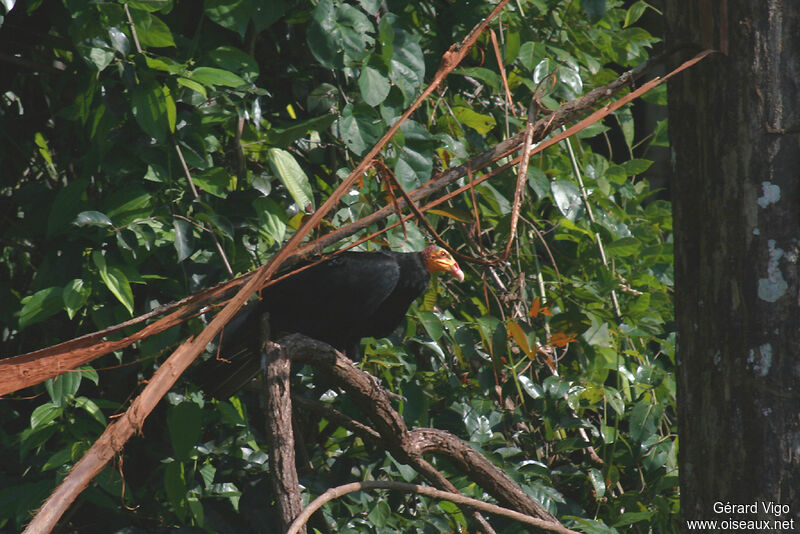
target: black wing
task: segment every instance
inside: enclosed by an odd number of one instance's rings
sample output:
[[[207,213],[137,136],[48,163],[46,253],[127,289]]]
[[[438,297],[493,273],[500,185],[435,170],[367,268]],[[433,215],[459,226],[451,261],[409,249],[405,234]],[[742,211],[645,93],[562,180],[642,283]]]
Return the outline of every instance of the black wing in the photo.
[[[364,331],[366,324],[368,330],[381,305],[393,292],[400,277],[400,267],[396,258],[389,254],[380,252],[361,253],[347,252],[298,273],[271,286],[262,292],[262,300],[250,304],[226,326],[221,343],[220,356],[224,361],[208,360],[200,371],[199,381],[205,391],[219,398],[227,398],[252,379],[260,371],[259,329],[260,317],[265,312],[270,314],[271,337],[275,337],[281,333],[300,333],[328,343],[354,358],[358,357],[359,342],[362,337],[376,334]]]
[[[400,276],[400,268],[396,259],[382,252],[364,253],[348,252],[305,270],[268,289],[263,296],[262,310],[270,313],[270,321],[274,335],[280,332],[298,332],[328,343],[337,348],[346,351],[364,335],[363,326],[376,312],[394,290]]]

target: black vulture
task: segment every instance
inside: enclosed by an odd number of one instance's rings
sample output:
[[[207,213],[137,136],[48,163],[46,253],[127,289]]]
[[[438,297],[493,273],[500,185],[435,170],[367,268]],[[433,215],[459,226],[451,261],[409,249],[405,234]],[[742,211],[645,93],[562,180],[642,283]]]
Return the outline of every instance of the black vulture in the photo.
[[[446,250],[432,245],[419,252],[406,253],[390,251],[368,252],[344,252],[279,281],[263,290],[260,301],[249,304],[224,329],[218,359],[210,358],[201,372],[200,382],[205,385],[204,390],[218,398],[227,398],[249,381],[259,372],[261,365],[258,347],[260,316],[269,312],[270,335],[274,338],[283,333],[300,333],[329,344],[354,360],[360,359],[360,340],[364,337],[387,337],[399,326],[412,302],[427,289],[431,273],[448,272],[462,282],[464,275],[457,263]]]

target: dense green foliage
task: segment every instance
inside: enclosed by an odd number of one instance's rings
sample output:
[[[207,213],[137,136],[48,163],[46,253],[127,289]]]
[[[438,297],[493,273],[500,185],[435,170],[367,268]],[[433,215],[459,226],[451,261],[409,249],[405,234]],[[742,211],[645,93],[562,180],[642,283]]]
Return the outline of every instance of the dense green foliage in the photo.
[[[229,278],[218,244],[237,275],[265,262],[429,82],[444,52],[492,10],[489,2],[435,1],[233,0],[100,2],[66,0],[47,4],[2,2],[7,11],[0,30],[5,76],[0,103],[2,183],[2,356],[16,355],[106,327]],[[655,198],[645,178],[647,146],[664,145],[662,124],[651,138],[635,130],[631,109],[622,108],[611,121],[625,150],[613,159],[602,150],[607,126],[596,125],[571,141],[589,200],[586,204],[565,144],[554,146],[531,160],[519,234],[509,261],[490,268],[464,264],[467,281],[438,283],[410,310],[406,326],[389,339],[366,340],[364,367],[405,398],[400,409],[409,427],[430,426],[449,430],[471,443],[568,525],[590,532],[667,532],[674,530],[677,502],[671,224],[669,204]],[[146,532],[192,525],[214,532],[269,532],[272,520],[260,405],[256,388],[224,402],[206,399],[189,377],[181,381],[121,459],[98,476],[63,521],[69,531],[113,531],[131,526]],[[0,528],[17,530],[138,390],[171,348],[204,323],[198,318],[0,403]],[[542,102],[550,108],[615,78],[621,70],[643,62],[656,39],[634,24],[648,6],[643,2],[556,0],[517,0],[493,23],[517,115],[522,116],[539,81],[554,73],[558,81]],[[405,122],[381,156],[405,188],[413,189],[439,171],[464,162],[525,126],[509,109],[490,37],[486,33],[441,91]],[[310,498],[337,484],[363,479],[421,480],[412,470],[344,430],[306,416],[302,422],[307,459],[299,473]],[[427,216],[450,244],[471,255],[498,254],[506,245],[516,174],[508,170],[476,188],[476,196],[460,195]],[[355,494],[326,506],[325,516],[336,532],[449,532],[466,525],[457,507],[411,496]],[[388,202],[382,182],[371,174],[328,218],[320,232],[352,222]],[[414,224],[392,230],[361,248],[421,249],[430,238]],[[485,499],[482,490],[444,462],[433,461],[465,495]],[[360,416],[342,395],[325,399],[355,418]],[[174,145],[178,144],[199,194],[195,198]],[[493,518],[499,532],[520,532],[521,526]],[[314,388],[307,368],[296,379],[297,389]],[[604,241],[608,267],[601,260],[594,233]],[[612,302],[612,290],[619,298],[619,316]],[[602,461],[591,460],[588,444]]]

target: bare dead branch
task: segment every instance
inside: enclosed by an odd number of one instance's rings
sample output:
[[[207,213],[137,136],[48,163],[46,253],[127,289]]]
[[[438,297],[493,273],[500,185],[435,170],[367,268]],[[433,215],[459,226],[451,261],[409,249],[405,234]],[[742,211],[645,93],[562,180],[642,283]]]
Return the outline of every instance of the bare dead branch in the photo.
[[[287,532],[287,534],[296,534],[301,525],[308,521],[311,515],[326,503],[341,496],[358,491],[373,489],[387,489],[419,494],[438,499],[451,501],[455,503],[471,506],[484,511],[508,517],[536,528],[541,531],[562,534],[580,534],[575,531],[562,526],[558,523],[554,523],[530,516],[489,503],[482,502],[459,494],[437,490],[429,487],[401,482],[387,481],[366,481],[352,483],[329,489],[310,503]]]

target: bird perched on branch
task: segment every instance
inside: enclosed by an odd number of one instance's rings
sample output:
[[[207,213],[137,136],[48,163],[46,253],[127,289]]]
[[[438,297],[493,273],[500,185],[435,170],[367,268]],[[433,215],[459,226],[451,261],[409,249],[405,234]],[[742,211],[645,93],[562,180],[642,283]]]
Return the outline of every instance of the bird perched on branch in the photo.
[[[264,313],[268,313],[272,338],[283,333],[300,333],[329,344],[354,360],[360,359],[360,340],[364,337],[387,337],[398,327],[412,302],[426,290],[432,273],[448,272],[461,282],[465,277],[458,264],[446,250],[436,246],[430,246],[419,252],[404,253],[391,251],[369,252],[345,252],[303,270],[264,289],[260,301],[250,304],[225,327],[218,359],[208,360],[200,382],[208,385],[204,389],[218,398],[227,398],[254,377],[261,368],[259,322]]]

